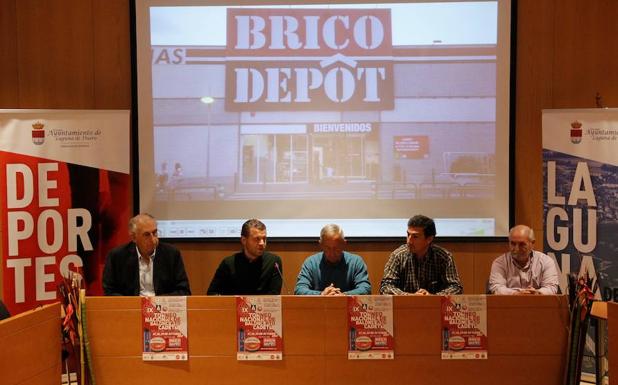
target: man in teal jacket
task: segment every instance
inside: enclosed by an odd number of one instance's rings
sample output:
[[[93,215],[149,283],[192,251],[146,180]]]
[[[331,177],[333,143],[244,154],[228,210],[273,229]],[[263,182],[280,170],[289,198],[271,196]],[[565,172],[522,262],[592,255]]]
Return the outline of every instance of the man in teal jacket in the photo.
[[[346,243],[343,231],[337,224],[328,224],[322,229],[320,235],[320,245],[323,251],[307,258],[302,265],[295,288],[295,294],[300,295],[356,295],[371,294],[371,285],[368,278],[367,266],[360,256],[344,251]]]

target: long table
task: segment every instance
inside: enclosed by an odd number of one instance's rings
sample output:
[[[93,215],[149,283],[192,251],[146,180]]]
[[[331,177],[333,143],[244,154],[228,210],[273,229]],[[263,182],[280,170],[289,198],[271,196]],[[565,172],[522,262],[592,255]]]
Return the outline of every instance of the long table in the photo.
[[[567,345],[569,320],[566,296],[487,296],[488,360],[441,360],[440,296],[398,296],[393,299],[394,310],[395,360],[347,360],[347,303],[344,297],[282,296],[284,356],[282,361],[236,361],[236,325],[234,297],[211,297],[193,296],[187,298],[188,314],[189,360],[182,362],[142,362],[141,303],[139,297],[87,297],[88,329],[97,385],[141,384],[326,385],[352,384],[357,385],[384,384],[390,385],[433,384],[496,384],[503,385],[540,384],[549,385],[562,383]]]

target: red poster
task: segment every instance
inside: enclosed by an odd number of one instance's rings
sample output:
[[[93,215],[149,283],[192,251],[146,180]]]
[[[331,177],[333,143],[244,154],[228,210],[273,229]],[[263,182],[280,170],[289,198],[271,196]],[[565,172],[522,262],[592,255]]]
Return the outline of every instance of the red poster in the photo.
[[[394,152],[394,157],[397,159],[427,159],[429,156],[429,136],[418,135],[416,136],[395,136],[393,140]]]
[[[456,296],[446,296],[442,297],[441,307],[442,327],[442,359],[487,359],[487,316],[486,295],[458,295]]]
[[[0,211],[2,227],[2,269],[4,301],[13,315],[31,309],[38,305],[58,300],[57,283],[72,270],[83,276],[88,295],[102,295],[101,278],[107,250],[128,240],[126,228],[130,213],[129,190],[130,185],[129,164],[129,111],[10,110],[0,110]]]
[[[348,318],[349,332],[348,359],[394,359],[394,351],[393,314],[392,296],[348,296]]]
[[[142,310],[143,352],[142,357],[144,361],[186,361],[188,357],[187,309],[185,296],[171,296],[167,297],[142,297]]]
[[[281,296],[236,296],[237,314],[237,360],[281,360],[283,348],[282,327]]]

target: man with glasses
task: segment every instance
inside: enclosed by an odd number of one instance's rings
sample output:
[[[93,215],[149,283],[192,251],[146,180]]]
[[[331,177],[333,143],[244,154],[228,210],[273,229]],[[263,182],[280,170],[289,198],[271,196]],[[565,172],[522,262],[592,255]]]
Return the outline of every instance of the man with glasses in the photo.
[[[164,243],[159,243],[156,220],[150,214],[139,214],[129,220],[129,231],[131,242],[111,250],[107,256],[103,276],[103,289],[105,295],[134,296],[191,295],[188,279],[181,254],[174,246]]]
[[[559,282],[556,264],[552,258],[541,252],[533,250],[535,239],[533,230],[529,227],[524,225],[517,225],[510,230],[509,237],[509,245],[510,251],[498,257],[492,264],[489,282],[489,291],[494,294],[521,294],[525,295],[544,294],[558,294]]]

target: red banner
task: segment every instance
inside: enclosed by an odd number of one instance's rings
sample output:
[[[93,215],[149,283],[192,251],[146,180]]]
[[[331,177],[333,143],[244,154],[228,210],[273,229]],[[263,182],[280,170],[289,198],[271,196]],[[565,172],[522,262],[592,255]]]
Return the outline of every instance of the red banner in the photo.
[[[74,111],[76,119],[66,118],[70,115],[67,111],[59,112],[13,111],[0,114],[0,179],[4,187],[1,192],[3,288],[4,301],[12,314],[29,310],[40,304],[57,301],[57,284],[68,271],[78,272],[82,276],[89,295],[102,295],[101,276],[106,254],[112,247],[128,240],[126,225],[130,214],[129,195],[129,174],[91,166],[90,161],[82,162],[81,158],[89,149],[93,157],[110,156],[110,153],[95,151],[113,141],[104,138],[113,136],[117,140],[128,140],[128,112],[120,112],[126,125],[108,130],[107,116],[101,117],[84,116],[84,112]],[[111,130],[125,129],[124,138],[120,138]],[[63,161],[74,156],[84,165]]]

